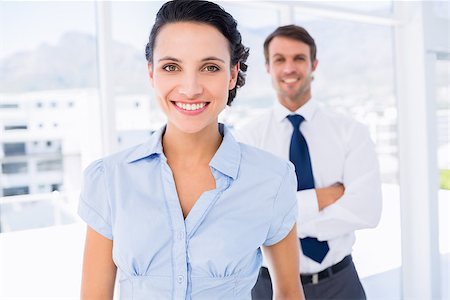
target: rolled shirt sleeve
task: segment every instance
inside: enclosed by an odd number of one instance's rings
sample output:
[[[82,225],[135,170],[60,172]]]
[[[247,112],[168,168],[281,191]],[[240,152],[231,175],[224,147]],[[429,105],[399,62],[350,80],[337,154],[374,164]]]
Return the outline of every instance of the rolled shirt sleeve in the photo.
[[[79,216],[94,230],[105,237],[111,240],[113,239],[111,224],[111,212],[108,194],[108,189],[106,183],[104,164],[102,160],[97,160],[87,167],[84,172],[84,176],[82,189],[79,202],[78,211]]]
[[[347,144],[347,155],[344,163],[343,178],[343,183],[345,187],[344,195],[333,204],[320,211],[314,222],[301,224],[302,232],[302,236],[314,234],[320,240],[329,240],[350,232],[360,229],[376,227],[380,219],[382,206],[381,183],[379,167],[374,145],[371,139],[367,128],[361,124],[357,124],[353,129]]]
[[[298,218],[299,222],[297,223],[298,229],[303,224],[307,223],[315,218],[319,215],[319,208],[317,196],[315,189],[308,189],[302,190],[297,192],[298,208]]]
[[[285,238],[295,225],[298,213],[296,193],[297,181],[293,165],[290,162],[286,164],[286,171],[281,181],[281,183],[274,202],[273,213],[271,224],[265,241],[263,246],[270,246],[275,244]]]

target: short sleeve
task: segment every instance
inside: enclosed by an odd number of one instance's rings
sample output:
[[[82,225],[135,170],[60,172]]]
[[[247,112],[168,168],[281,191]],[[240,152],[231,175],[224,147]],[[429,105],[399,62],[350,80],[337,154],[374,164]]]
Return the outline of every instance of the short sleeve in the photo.
[[[102,160],[97,160],[87,167],[84,173],[83,183],[79,202],[78,211],[79,216],[92,228],[98,233],[111,240],[113,239],[111,225],[111,213],[105,175],[104,165]]]
[[[270,246],[275,244],[285,238],[292,229],[296,221],[298,212],[296,195],[297,185],[297,181],[293,165],[289,162],[287,165],[285,174],[283,178],[274,203],[272,220],[264,246]]]

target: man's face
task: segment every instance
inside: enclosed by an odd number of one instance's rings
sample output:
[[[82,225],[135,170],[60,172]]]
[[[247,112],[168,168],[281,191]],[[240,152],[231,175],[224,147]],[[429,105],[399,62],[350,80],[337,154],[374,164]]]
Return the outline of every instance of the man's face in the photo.
[[[270,42],[268,50],[269,60],[266,66],[267,72],[271,75],[273,86],[277,93],[278,99],[282,105],[293,111],[297,109],[309,100],[311,96],[311,83],[318,61],[311,62],[310,53],[310,47],[306,44],[300,41],[285,37],[277,36]]]

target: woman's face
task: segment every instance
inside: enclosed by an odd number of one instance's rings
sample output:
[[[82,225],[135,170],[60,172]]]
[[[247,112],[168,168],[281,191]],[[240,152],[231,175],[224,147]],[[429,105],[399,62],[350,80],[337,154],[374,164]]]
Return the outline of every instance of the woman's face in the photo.
[[[238,70],[237,66],[230,67],[230,53],[228,40],[214,27],[206,24],[189,22],[179,22],[164,25],[157,36],[153,52],[153,63],[149,65],[149,73],[158,103],[167,116],[169,125],[175,127],[179,130],[186,133],[196,133],[213,126],[217,129],[218,115],[226,106],[229,90],[235,87]]]

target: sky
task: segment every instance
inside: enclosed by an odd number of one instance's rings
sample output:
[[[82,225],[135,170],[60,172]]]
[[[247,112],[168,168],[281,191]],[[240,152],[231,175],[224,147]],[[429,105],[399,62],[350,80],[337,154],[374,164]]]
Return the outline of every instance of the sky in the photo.
[[[95,35],[96,27],[96,3],[92,1],[0,1],[0,59],[18,51],[29,51],[44,43],[55,44],[63,33],[70,31],[75,31]],[[111,7],[113,39],[133,46],[140,50],[146,43],[151,26],[153,24],[156,12],[164,1],[113,1]],[[248,28],[258,28],[272,25],[278,22],[278,13],[271,8],[266,7],[258,8],[251,6],[243,6],[237,7],[232,3],[244,1],[218,1],[237,19],[239,24]],[[313,5],[329,6],[362,11],[385,10],[390,10],[390,1],[363,1],[364,3],[352,1],[334,1],[330,2],[320,1]]]
[[[96,29],[96,4],[91,1],[64,1],[60,2],[52,1],[48,2],[38,1],[0,1],[0,59],[19,51],[29,51],[44,43],[55,44],[63,33],[70,31],[75,31],[95,35]],[[159,1],[120,2],[114,0],[111,7],[112,22],[111,26],[113,39],[133,46],[139,49],[145,45],[157,11],[163,2]],[[274,23],[277,19],[277,14],[267,9],[257,9],[258,18],[248,18],[248,12],[256,10],[252,8],[237,9],[230,5],[230,11],[243,25],[252,28]],[[225,3],[226,6],[233,3]]]
[[[25,51],[33,49],[43,43],[54,44],[65,31],[75,31],[94,34],[95,30],[95,10],[94,3],[90,2],[54,2],[0,1],[0,59],[13,53],[19,51]]]

